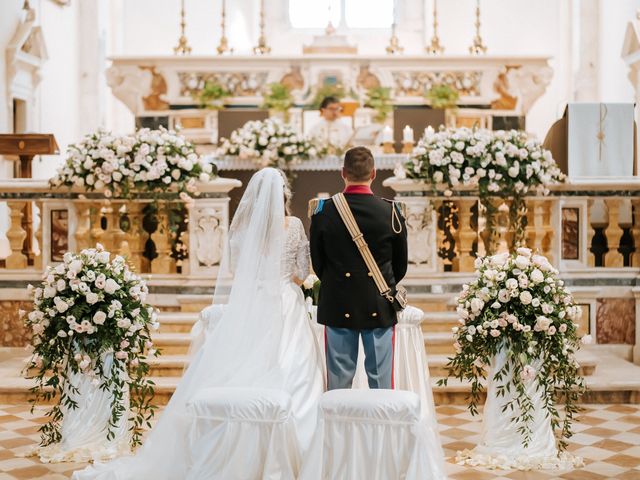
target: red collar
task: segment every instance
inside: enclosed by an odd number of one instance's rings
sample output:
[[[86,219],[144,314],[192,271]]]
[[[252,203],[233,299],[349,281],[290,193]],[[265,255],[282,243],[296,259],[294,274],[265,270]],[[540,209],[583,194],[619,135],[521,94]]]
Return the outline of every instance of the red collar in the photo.
[[[352,185],[347,187],[346,187],[343,192],[345,194],[354,194],[373,195],[373,193],[370,187],[366,185]]]

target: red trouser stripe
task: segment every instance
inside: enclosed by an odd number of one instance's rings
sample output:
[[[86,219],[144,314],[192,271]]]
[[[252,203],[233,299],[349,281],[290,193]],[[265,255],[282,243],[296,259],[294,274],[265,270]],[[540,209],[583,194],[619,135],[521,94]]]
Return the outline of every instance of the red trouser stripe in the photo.
[[[394,376],[395,364],[395,326],[393,326],[392,341],[392,369],[391,384],[391,388],[395,390],[395,380]]]
[[[324,335],[325,355],[326,377],[326,389],[329,390],[329,375],[328,354],[328,347],[327,332],[327,328],[325,325],[324,331]]]

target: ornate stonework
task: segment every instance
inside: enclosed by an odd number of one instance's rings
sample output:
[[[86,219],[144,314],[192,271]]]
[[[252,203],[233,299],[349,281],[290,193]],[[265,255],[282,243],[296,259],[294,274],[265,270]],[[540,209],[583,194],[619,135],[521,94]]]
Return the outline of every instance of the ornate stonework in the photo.
[[[196,250],[195,253],[199,266],[210,267],[220,264],[223,252],[225,233],[223,224],[223,212],[213,208],[194,209],[196,226],[194,233]]]
[[[304,79],[301,72],[300,66],[292,66],[290,71],[288,72],[281,78],[280,83],[287,87],[291,91],[302,90],[305,84]]]
[[[392,73],[396,95],[405,96],[424,96],[425,92],[432,88],[433,86],[445,84],[454,88],[463,96],[479,96],[481,91],[481,83],[483,75],[481,71],[396,71]]]
[[[167,84],[165,78],[157,72],[155,67],[141,67],[141,69],[149,71],[152,75],[151,80],[150,91],[148,95],[143,97],[143,103],[145,110],[165,110],[169,108],[169,103],[160,97],[167,94]]]
[[[235,97],[259,96],[266,83],[268,72],[227,72],[215,73],[193,72],[179,72],[178,77],[180,84],[180,94],[183,96],[189,96],[201,90],[207,81],[212,81],[220,84],[226,88]]]
[[[24,347],[30,342],[31,335],[25,327],[23,322],[19,317],[19,310],[29,311],[33,304],[29,301],[24,301],[2,300],[0,303],[0,347]]]

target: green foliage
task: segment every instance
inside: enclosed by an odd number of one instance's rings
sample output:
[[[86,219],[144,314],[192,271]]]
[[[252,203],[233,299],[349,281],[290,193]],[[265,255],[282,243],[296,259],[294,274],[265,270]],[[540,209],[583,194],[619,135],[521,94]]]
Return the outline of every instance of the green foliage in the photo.
[[[372,108],[376,111],[376,115],[373,120],[378,123],[382,123],[386,120],[388,116],[393,110],[393,105],[391,97],[391,89],[388,87],[375,87],[368,90],[365,102],[365,106]]]
[[[425,93],[425,97],[430,103],[433,108],[442,109],[455,108],[459,97],[459,92],[453,86],[446,84],[438,84],[440,85],[435,85]]]
[[[263,101],[262,108],[279,112],[287,113],[289,109],[293,106],[293,97],[288,87],[283,84],[278,82],[274,82],[269,84],[263,97]]]
[[[224,108],[224,100],[232,95],[224,86],[217,82],[209,80],[207,80],[202,90],[193,94],[194,98],[199,101],[200,108],[203,108],[217,110]]]

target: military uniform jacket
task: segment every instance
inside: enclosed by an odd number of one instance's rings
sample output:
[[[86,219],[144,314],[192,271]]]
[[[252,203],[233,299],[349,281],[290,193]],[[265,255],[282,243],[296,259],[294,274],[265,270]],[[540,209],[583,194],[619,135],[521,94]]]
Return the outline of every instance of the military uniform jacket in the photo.
[[[321,281],[321,285],[318,303],[318,323],[337,328],[366,329],[389,327],[397,323],[397,315],[390,302],[381,296],[356,245],[353,241],[332,200],[320,200],[311,217],[310,246],[313,269]],[[400,209],[393,203],[368,194],[353,194],[345,193],[345,197],[377,263],[387,283],[392,289],[406,274],[408,257],[406,228],[403,216],[399,214],[402,231],[396,234],[392,225],[392,209]]]

